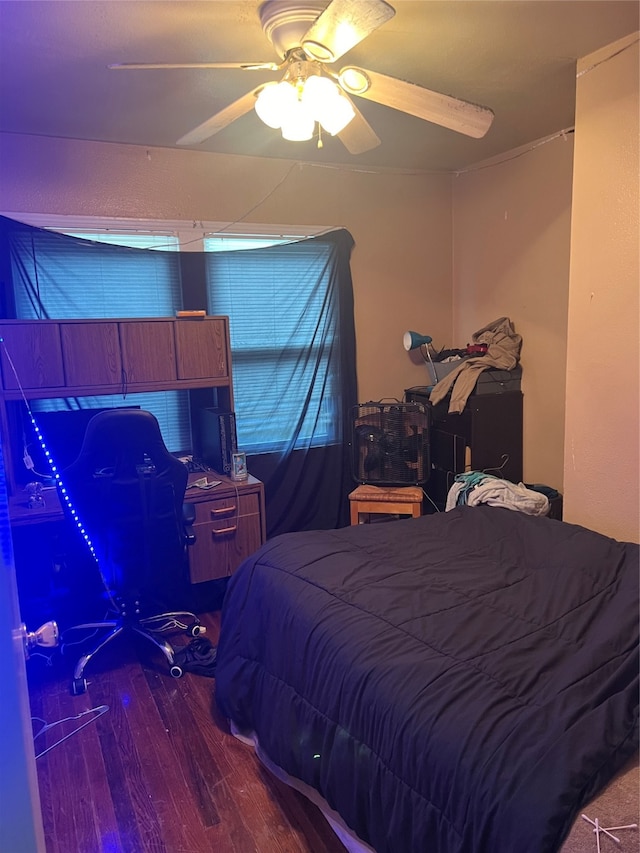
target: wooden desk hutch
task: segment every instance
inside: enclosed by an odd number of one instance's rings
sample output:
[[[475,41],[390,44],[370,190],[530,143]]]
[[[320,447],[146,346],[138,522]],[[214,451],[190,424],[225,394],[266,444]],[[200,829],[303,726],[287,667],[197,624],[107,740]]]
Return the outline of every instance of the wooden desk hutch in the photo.
[[[21,437],[16,428],[18,407],[36,399],[113,395],[115,405],[126,405],[126,393],[188,390],[193,424],[201,407],[212,406],[233,411],[233,391],[228,317],[212,316],[197,319],[163,318],[79,320],[1,320],[0,333],[5,345],[0,348],[1,389],[0,394],[0,436],[4,450],[11,528],[21,528],[64,520],[55,489],[46,491],[44,508],[30,509],[24,487],[25,472],[16,461],[22,458]],[[186,500],[196,505],[195,531],[198,539],[190,551],[190,577],[193,584],[229,576],[245,558],[265,541],[264,485],[252,476],[238,483],[216,472],[221,484],[211,491],[188,490]],[[190,481],[203,474],[191,474]]]

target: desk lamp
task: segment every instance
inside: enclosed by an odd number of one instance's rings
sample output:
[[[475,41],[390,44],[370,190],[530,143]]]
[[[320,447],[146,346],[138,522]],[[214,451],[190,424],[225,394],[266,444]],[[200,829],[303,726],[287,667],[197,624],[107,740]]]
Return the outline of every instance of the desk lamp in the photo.
[[[408,352],[419,347],[425,361],[429,363],[431,367],[431,374],[433,378],[433,383],[437,382],[436,372],[433,363],[429,346],[432,342],[432,337],[428,335],[422,335],[414,331],[406,331],[403,337],[403,344],[406,351]]]

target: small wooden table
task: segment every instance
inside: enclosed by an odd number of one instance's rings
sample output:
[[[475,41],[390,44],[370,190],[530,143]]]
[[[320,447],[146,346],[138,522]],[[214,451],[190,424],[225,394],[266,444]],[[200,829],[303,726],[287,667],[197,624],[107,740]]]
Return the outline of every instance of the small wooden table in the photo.
[[[361,516],[368,514],[380,514],[409,515],[413,517],[419,517],[422,513],[423,490],[418,486],[396,487],[381,487],[370,485],[360,485],[349,494],[351,525],[363,523]]]

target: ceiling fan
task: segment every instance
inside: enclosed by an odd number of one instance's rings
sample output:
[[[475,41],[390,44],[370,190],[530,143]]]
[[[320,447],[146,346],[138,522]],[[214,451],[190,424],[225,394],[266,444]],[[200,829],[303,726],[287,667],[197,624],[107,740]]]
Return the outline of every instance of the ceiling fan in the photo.
[[[474,138],[481,138],[487,133],[494,116],[492,110],[380,73],[349,65],[335,71],[328,67],[394,16],[396,10],[385,0],[290,0],[264,0],[258,10],[263,31],[281,58],[278,62],[119,63],[107,66],[115,70],[140,69],[236,69],[258,72],[279,72],[282,76],[279,82],[262,83],[180,138],[178,145],[196,145],[209,138],[254,108],[265,123],[280,129],[286,139],[311,139],[317,121],[320,146],[322,129],[338,137],[350,153],[358,154],[377,147],[381,141],[350,98],[355,96],[373,101]]]

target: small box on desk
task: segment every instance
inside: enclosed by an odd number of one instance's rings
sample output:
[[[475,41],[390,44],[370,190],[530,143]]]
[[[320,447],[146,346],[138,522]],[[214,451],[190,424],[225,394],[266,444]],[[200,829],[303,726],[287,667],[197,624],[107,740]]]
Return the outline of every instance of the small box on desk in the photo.
[[[237,440],[235,412],[223,411],[213,408],[205,408],[200,410],[200,453],[202,461],[217,472],[232,476],[233,454],[237,453]]]

